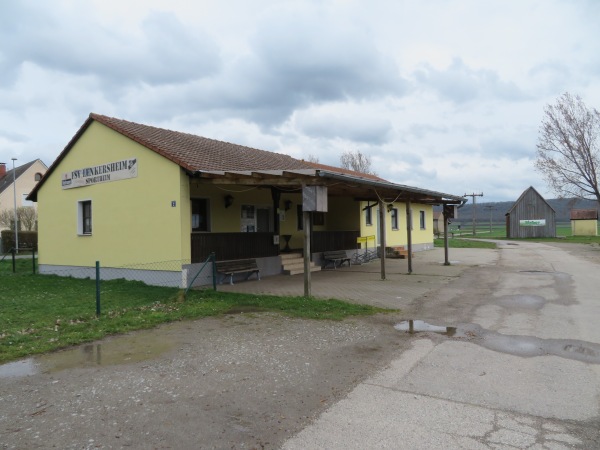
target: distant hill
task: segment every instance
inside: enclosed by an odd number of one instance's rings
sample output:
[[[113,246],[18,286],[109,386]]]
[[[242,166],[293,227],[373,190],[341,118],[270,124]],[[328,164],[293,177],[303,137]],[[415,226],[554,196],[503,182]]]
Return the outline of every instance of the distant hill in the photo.
[[[505,214],[511,209],[515,202],[513,201],[508,201],[504,202],[477,202],[476,207],[476,215],[475,217],[477,222],[490,222],[490,212],[493,223],[504,223],[505,219]],[[574,199],[546,199],[556,212],[556,222],[570,222],[570,209],[600,209],[598,202],[590,200]],[[459,209],[458,218],[452,221],[457,224],[468,224],[472,223],[473,213],[473,206],[470,199],[463,207]]]

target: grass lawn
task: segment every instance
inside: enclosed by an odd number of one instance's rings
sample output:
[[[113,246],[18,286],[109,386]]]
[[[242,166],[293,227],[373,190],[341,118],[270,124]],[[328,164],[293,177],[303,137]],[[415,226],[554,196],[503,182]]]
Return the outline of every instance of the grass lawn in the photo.
[[[234,310],[273,311],[291,316],[312,319],[340,320],[348,316],[367,315],[391,311],[366,305],[359,305],[336,300],[319,300],[300,297],[283,297],[216,292],[211,289],[189,291],[187,299],[182,299],[180,289],[148,286],[140,282],[120,280],[102,281],[101,286],[101,316],[96,318],[96,280],[68,278],[51,275],[33,275],[31,259],[17,260],[17,271],[13,275],[11,261],[0,262],[0,363],[98,339],[108,335],[152,327],[164,322],[220,315]]]
[[[452,238],[448,240],[448,244],[449,248],[481,248],[494,249],[497,247],[496,243],[483,241],[476,239],[456,238]],[[444,247],[444,239],[434,239],[434,247]]]

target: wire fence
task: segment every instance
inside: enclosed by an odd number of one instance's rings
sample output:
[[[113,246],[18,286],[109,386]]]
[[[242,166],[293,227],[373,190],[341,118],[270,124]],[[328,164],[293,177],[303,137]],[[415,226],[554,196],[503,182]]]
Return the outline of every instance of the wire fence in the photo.
[[[66,278],[83,280],[79,284],[67,283],[63,292],[66,299],[71,293],[65,291],[74,288],[78,297],[96,301],[96,315],[100,316],[102,308],[108,311],[119,309],[120,299],[132,297],[131,291],[139,292],[133,301],[151,307],[158,305],[166,298],[174,295],[176,289],[185,296],[191,288],[211,288],[216,290],[215,254],[211,254],[203,263],[193,264],[188,260],[173,260],[127,264],[118,266],[103,266],[99,260],[94,266],[37,265],[37,258],[35,253],[28,255],[19,255],[12,252],[0,256],[0,277],[32,275],[43,278],[48,275],[53,275]],[[54,288],[62,282],[48,280]],[[144,285],[158,288],[159,289],[139,289]],[[13,282],[28,284],[26,281],[14,280]],[[168,288],[168,292],[160,288]]]
[[[0,256],[0,264],[2,268],[0,275],[8,273],[29,273],[47,275],[53,275],[83,279],[93,279],[108,280],[121,279],[135,281],[139,281],[151,286],[174,287],[187,290],[193,287],[215,285],[214,260],[214,253],[201,263],[192,264],[190,260],[169,260],[153,262],[144,262],[121,265],[110,265],[104,266],[101,260],[90,266],[60,265],[43,264],[38,267],[36,251],[26,254],[11,251]]]

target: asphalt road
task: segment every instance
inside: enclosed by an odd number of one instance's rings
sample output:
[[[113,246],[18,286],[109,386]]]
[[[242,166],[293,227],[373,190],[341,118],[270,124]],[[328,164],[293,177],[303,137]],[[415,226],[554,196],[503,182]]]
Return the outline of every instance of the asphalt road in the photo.
[[[284,449],[381,448],[400,449],[531,449],[600,448],[600,254],[599,247],[558,245],[554,246],[531,243],[502,244],[496,264],[468,271],[458,280],[426,298],[417,299],[411,307],[425,323],[415,322],[402,325],[403,332],[413,336],[411,347],[385,369],[360,384],[345,398],[330,408],[311,425],[285,443]],[[426,322],[442,327],[432,329]]]

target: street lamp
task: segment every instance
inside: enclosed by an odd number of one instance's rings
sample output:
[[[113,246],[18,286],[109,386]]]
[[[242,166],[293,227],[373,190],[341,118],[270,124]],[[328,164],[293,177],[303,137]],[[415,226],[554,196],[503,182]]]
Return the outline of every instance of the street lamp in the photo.
[[[13,157],[12,159],[13,163],[13,177],[14,199],[14,216],[15,238],[15,250],[18,255],[19,242],[18,244],[18,229],[17,206],[16,183],[16,178],[15,161],[18,159]]]

